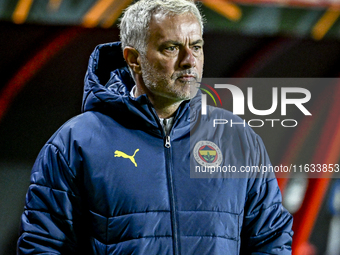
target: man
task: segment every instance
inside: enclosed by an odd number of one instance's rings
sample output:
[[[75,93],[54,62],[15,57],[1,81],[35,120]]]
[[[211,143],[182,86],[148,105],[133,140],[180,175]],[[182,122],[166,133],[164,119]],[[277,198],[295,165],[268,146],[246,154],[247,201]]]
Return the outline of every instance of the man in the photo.
[[[203,123],[204,119],[200,114],[199,97],[192,98],[197,92],[197,83],[201,81],[203,66],[202,17],[193,2],[184,0],[142,0],[127,8],[120,25],[122,45],[113,43],[98,46],[91,56],[85,82],[83,112],[63,125],[50,139],[40,153],[34,165],[24,213],[22,217],[22,232],[18,242],[18,254],[196,254],[291,254],[292,217],[281,205],[281,196],[275,179],[254,178],[223,179],[190,178],[190,132]],[[236,129],[194,136],[198,143],[202,140],[211,140],[224,154],[224,164],[267,164],[269,160],[260,139],[249,127]],[[227,111],[209,107],[211,113],[237,118]],[[190,107],[189,101],[198,103]]]

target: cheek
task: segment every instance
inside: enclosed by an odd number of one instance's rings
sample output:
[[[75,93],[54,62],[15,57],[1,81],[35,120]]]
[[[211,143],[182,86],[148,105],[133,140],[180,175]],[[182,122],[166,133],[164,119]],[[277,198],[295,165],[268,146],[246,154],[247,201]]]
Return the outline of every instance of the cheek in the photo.
[[[170,57],[169,55],[168,57],[162,56],[158,57],[160,58],[155,59],[155,62],[159,69],[163,70],[167,72],[171,72],[175,69],[177,58],[173,57],[175,56]]]
[[[197,61],[201,64],[199,65],[203,66],[204,60],[204,55],[202,52],[197,58]]]
[[[155,75],[165,75],[171,77],[175,70],[176,61],[175,59],[167,58],[157,55],[155,56],[150,56],[148,57],[148,61],[152,67],[152,68],[155,73]]]
[[[204,62],[204,56],[203,55],[196,61],[198,61],[197,66],[200,72],[201,71],[203,70]]]
[[[164,61],[163,63],[159,63],[156,68],[159,71],[163,73],[161,74],[166,74],[170,76],[173,74],[174,70],[173,65],[171,63],[167,62]]]

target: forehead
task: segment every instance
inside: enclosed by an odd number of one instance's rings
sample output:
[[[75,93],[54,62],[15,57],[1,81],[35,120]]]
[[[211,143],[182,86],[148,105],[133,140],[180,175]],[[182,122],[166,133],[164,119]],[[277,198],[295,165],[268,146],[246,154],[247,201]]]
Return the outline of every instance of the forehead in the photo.
[[[180,40],[188,37],[192,39],[196,40],[202,37],[201,27],[195,15],[191,13],[187,13],[176,15],[166,15],[161,13],[152,15],[149,26],[150,39],[158,41],[161,40]]]

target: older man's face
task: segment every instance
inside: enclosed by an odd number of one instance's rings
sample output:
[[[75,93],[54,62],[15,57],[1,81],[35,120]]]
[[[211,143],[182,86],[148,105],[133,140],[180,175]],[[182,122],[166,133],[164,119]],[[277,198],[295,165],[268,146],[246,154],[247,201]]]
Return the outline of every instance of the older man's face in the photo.
[[[200,82],[202,77],[204,56],[203,55],[203,40],[201,34],[201,29],[197,19],[192,13],[168,16],[157,14],[152,17],[150,24],[150,35],[146,50],[146,56],[142,58],[141,66],[142,68],[142,76],[148,95],[155,98],[165,98],[176,101],[180,101],[189,99],[196,93],[197,82]]]

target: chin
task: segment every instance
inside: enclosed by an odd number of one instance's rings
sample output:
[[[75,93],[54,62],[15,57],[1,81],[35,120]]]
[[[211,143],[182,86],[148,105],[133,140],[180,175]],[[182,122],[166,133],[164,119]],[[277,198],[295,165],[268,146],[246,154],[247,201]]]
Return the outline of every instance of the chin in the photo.
[[[191,99],[196,96],[197,93],[199,89],[197,88],[199,87],[194,86],[190,86],[189,100],[190,99]]]

